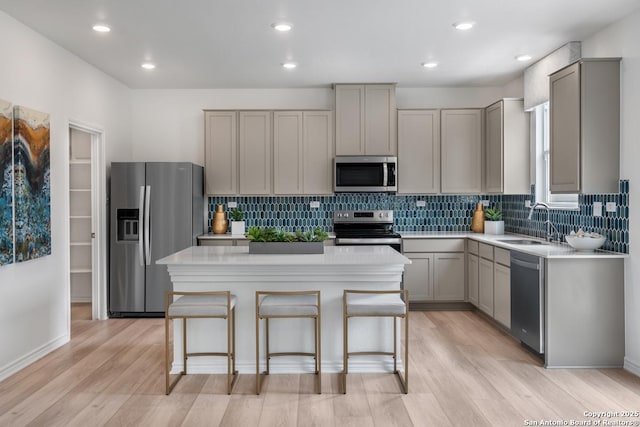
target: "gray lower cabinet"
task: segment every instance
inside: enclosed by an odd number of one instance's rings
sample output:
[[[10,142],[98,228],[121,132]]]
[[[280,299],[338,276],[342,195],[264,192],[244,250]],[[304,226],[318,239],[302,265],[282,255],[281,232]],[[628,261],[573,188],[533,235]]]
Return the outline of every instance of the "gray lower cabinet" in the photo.
[[[442,109],[441,114],[441,192],[447,194],[479,194],[482,190],[482,153],[483,131],[483,117],[484,111],[480,109]]]
[[[479,242],[474,240],[468,239],[467,244],[467,300],[477,308],[479,304]]]
[[[438,253],[434,254],[434,300],[439,301],[464,301],[465,297],[465,256],[463,252],[461,253]]]
[[[478,307],[487,314],[492,317],[494,316],[494,268],[493,261],[485,258],[479,258],[479,278]]]
[[[591,258],[593,259],[545,259],[545,266],[545,332],[545,366],[558,368],[573,367],[589,367],[610,368],[623,366],[625,353],[625,324],[624,259]]]
[[[585,58],[550,75],[550,192],[555,193],[612,193],[618,191],[619,170],[620,108],[620,58],[609,58],[589,59]]]
[[[464,251],[465,245],[464,239],[405,239],[403,243],[404,255],[412,260],[412,264],[405,266],[405,271],[403,279],[404,286],[409,292],[409,300],[414,302],[433,301],[453,301],[457,302],[465,300],[465,255]]]
[[[409,301],[429,301],[433,300],[433,288],[434,272],[433,263],[434,259],[433,254],[425,253],[417,253],[409,254],[405,253],[406,256],[411,259],[412,264],[406,265],[403,278],[404,289],[409,290]]]
[[[494,319],[509,328],[511,327],[511,299],[510,268],[501,264],[495,263],[494,268]]]
[[[478,246],[477,277],[478,301],[475,305],[487,314],[506,327],[510,329],[511,315],[510,251],[497,247],[483,243],[472,242]],[[468,282],[469,288],[469,299],[473,304],[472,297],[472,288],[476,286],[471,280],[472,270],[476,268],[473,261],[468,264],[470,281]],[[469,258],[475,255],[470,254]],[[471,241],[469,245],[471,250]]]

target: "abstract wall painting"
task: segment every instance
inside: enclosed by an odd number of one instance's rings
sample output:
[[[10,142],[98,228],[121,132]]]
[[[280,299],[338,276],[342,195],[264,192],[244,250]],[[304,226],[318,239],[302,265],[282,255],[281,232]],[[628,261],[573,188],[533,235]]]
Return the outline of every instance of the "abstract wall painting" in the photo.
[[[0,100],[0,266],[10,264],[14,261],[13,203],[13,166],[12,133],[13,129],[12,120],[12,105],[8,102]]]
[[[15,262],[22,262],[51,254],[51,219],[50,196],[50,125],[49,114],[36,111],[19,106],[15,106],[13,120],[14,140],[14,189],[15,211]]]

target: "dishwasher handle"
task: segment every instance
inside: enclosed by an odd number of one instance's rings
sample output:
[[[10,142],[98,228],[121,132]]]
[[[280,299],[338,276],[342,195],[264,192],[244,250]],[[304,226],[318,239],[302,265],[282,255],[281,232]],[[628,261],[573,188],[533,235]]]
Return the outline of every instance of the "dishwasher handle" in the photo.
[[[520,260],[512,257],[510,261],[512,265],[516,265],[521,266],[521,267],[531,269],[537,270],[541,269],[539,263],[533,263]]]

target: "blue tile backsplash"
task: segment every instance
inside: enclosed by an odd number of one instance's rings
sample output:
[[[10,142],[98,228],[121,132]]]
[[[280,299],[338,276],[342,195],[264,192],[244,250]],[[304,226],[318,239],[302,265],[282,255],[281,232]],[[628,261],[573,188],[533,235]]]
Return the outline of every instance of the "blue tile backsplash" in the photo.
[[[478,202],[483,199],[489,200],[490,205],[502,208],[506,231],[538,237],[544,237],[546,233],[545,223],[546,215],[544,211],[536,210],[531,221],[527,219],[529,209],[524,207],[524,200],[534,201],[534,189],[532,185],[531,194],[514,195],[393,195],[378,193],[346,193],[328,196],[276,196],[230,197],[216,196],[208,198],[208,226],[210,231],[215,205],[222,204],[226,213],[230,210],[227,206],[228,201],[235,201],[244,212],[247,227],[256,226],[266,226],[291,231],[319,226],[326,231],[332,231],[332,212],[338,210],[393,209],[395,217],[394,225],[395,231],[469,231],[473,212]],[[621,180],[619,193],[579,195],[579,211],[555,210],[550,211],[550,220],[562,235],[581,227],[586,231],[597,232],[608,237],[603,249],[629,253],[629,180]],[[591,214],[593,201],[600,201],[603,205],[603,216],[595,219]],[[615,213],[605,212],[605,202],[615,202],[618,208]],[[310,201],[320,201],[320,208],[310,208]],[[427,202],[425,207],[416,207],[418,199]]]

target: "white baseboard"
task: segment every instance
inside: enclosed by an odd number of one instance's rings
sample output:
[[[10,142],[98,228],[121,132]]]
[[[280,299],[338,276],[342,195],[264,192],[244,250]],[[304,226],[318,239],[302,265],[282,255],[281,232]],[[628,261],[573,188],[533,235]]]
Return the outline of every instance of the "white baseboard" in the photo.
[[[634,374],[635,375],[640,377],[640,364],[632,361],[629,359],[625,357],[624,362],[624,369]]]
[[[40,347],[12,362],[0,368],[0,381],[5,379],[28,366],[58,348],[70,341],[70,334],[65,334],[57,338],[56,338]]]

